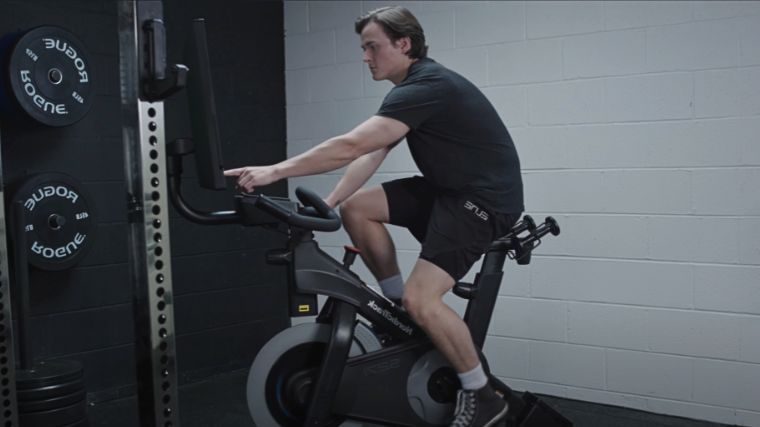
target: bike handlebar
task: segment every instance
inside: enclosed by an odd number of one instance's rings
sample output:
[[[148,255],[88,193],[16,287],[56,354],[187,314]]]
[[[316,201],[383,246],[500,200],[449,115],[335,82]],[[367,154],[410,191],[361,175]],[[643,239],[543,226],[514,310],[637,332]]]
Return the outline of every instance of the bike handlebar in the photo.
[[[337,215],[317,194],[312,191],[302,187],[296,187],[296,195],[299,200],[307,209],[303,209],[298,212],[286,209],[273,201],[264,195],[259,195],[257,203],[262,209],[276,218],[292,226],[317,231],[335,231],[339,229],[341,225],[341,220]],[[310,215],[315,212],[317,216]]]

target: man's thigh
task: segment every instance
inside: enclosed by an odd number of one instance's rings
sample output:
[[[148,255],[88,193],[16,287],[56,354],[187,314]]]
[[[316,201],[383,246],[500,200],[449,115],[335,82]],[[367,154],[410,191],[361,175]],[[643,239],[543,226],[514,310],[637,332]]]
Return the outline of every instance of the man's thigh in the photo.
[[[388,209],[388,219],[387,223],[407,228],[419,242],[424,242],[426,235],[430,214],[436,195],[435,189],[422,177],[416,176],[382,183],[386,198]]]
[[[448,273],[454,281],[460,280],[488,248],[496,236],[494,222],[496,218],[487,211],[484,205],[465,195],[447,195],[437,197],[431,213],[426,238],[423,243],[420,258],[429,261]]]
[[[419,258],[415,264],[410,275],[407,280],[405,286],[405,294],[415,296],[417,300],[432,301],[440,298],[450,290],[452,289],[455,283],[449,273],[427,260]]]

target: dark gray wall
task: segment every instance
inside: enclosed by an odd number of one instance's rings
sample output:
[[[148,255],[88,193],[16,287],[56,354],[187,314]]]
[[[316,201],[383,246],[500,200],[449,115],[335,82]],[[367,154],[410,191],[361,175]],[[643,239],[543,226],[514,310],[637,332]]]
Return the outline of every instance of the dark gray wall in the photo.
[[[29,1],[0,0],[0,35],[41,25],[60,25],[78,36],[91,54],[96,74],[96,96],[90,113],[78,124],[63,128],[24,125],[0,117],[4,182],[7,190],[29,173],[62,171],[80,180],[91,194],[98,213],[95,245],[80,264],[65,272],[31,271],[32,341],[36,358],[68,358],[80,360],[85,364],[88,391],[95,400],[133,393],[135,382],[132,303],[133,291],[129,282],[123,147],[121,136],[116,1],[106,0]],[[267,266],[262,259],[267,248],[284,245],[284,236],[268,231],[231,226],[196,226],[171,212],[172,263],[179,371],[181,382],[248,365],[263,342],[287,325],[285,275],[283,268]],[[285,158],[284,50],[281,2],[225,1],[223,8],[218,1],[166,0],[165,13],[172,62],[181,62],[186,29],[192,17],[206,17],[225,165],[267,164]],[[208,209],[230,209],[233,192],[207,192],[197,188],[193,164],[186,161],[187,176],[183,184],[192,203]],[[181,93],[166,103],[167,139],[190,135],[185,98]],[[264,190],[273,195],[287,195],[285,182]]]
[[[284,236],[268,231],[231,226],[200,226],[192,224],[173,214],[172,231],[175,288],[181,375],[236,368],[249,365],[258,348],[276,331],[287,325],[285,276],[282,268],[264,264],[264,251],[284,244]],[[225,165],[229,167],[251,164],[268,164],[286,158],[283,11],[281,2],[229,1],[222,8],[218,1],[166,0],[164,4],[172,62],[180,62],[187,29],[193,18],[205,18]],[[232,190],[218,193],[198,190],[192,162],[185,161],[189,176],[185,182],[189,198],[208,208],[231,208]],[[168,138],[190,135],[184,94],[167,102]],[[282,182],[265,189],[268,194],[287,195],[286,183]]]

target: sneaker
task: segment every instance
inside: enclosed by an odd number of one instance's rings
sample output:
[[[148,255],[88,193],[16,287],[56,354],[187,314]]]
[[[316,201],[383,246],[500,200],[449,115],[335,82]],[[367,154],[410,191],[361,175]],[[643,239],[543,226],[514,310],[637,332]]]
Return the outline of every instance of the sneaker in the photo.
[[[453,421],[449,427],[490,427],[494,426],[506,416],[508,409],[507,402],[502,399],[488,384],[480,389],[476,390],[458,390],[456,407]]]

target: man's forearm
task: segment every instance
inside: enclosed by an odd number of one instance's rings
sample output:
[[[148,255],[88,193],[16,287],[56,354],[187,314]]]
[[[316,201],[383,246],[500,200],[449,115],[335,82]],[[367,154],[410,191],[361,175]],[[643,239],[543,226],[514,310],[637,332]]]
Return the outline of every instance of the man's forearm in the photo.
[[[334,207],[338,205],[357,191],[374,173],[385,158],[389,150],[387,147],[364,155],[353,161],[349,166],[346,172],[331,193],[325,200],[330,206]]]
[[[324,173],[340,168],[351,162],[362,154],[358,149],[357,144],[342,136],[338,136],[329,139],[305,152],[274,165],[278,179]]]

